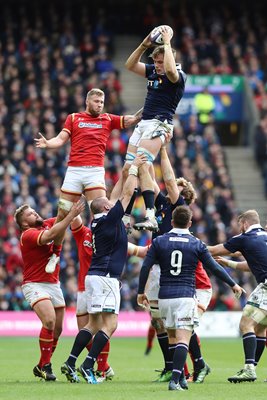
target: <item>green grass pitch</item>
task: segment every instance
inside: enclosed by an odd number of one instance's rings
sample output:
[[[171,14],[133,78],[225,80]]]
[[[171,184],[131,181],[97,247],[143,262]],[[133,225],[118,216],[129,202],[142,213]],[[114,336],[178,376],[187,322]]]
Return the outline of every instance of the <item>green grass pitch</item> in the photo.
[[[227,377],[237,372],[243,365],[242,339],[208,339],[202,340],[202,352],[212,371],[203,384],[198,385],[190,384],[188,391],[180,392],[168,392],[166,383],[152,383],[158,375],[154,370],[163,366],[162,358],[156,340],[150,356],[144,356],[145,344],[145,338],[115,338],[111,340],[110,363],[114,370],[116,375],[112,381],[97,385],[89,385],[84,382],[77,384],[70,384],[60,372],[61,363],[66,360],[73,342],[72,338],[61,338],[58,347],[53,357],[53,369],[58,378],[57,382],[43,382],[33,376],[32,371],[33,366],[37,364],[39,356],[38,338],[1,338],[0,339],[0,399],[11,400],[40,400],[44,399],[84,400],[163,400],[176,398],[202,400],[244,400],[249,399],[258,400],[267,398],[267,383],[263,383],[267,376],[267,363],[266,350],[257,369],[258,380],[253,383],[233,384],[227,383]],[[87,353],[83,353],[78,360],[79,366]]]

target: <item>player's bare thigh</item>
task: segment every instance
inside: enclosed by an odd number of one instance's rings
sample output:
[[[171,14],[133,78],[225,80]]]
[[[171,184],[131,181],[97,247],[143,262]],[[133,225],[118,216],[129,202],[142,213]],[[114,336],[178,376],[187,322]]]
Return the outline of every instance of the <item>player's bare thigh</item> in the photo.
[[[33,307],[33,309],[45,327],[50,330],[54,330],[56,322],[56,315],[54,307],[50,299],[45,299],[36,303]]]
[[[141,139],[139,146],[139,148],[142,148],[147,150],[151,153],[152,153],[154,157],[156,157],[162,145],[162,142],[160,138],[158,137],[151,139]]]

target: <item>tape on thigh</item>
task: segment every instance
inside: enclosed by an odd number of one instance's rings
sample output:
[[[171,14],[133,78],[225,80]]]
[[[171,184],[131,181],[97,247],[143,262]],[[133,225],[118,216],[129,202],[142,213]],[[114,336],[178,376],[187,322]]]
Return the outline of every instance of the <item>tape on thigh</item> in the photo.
[[[73,204],[74,203],[70,201],[62,198],[60,198],[58,202],[58,207],[63,210],[65,211],[69,211],[71,208]]]
[[[125,158],[125,163],[130,164],[132,164],[136,156],[136,154],[135,153],[127,152]]]
[[[146,163],[151,164],[153,164],[154,159],[155,161],[155,156],[150,152],[146,149],[144,148],[139,147],[141,148],[138,148],[137,153],[138,154],[143,154],[145,155],[147,159]]]

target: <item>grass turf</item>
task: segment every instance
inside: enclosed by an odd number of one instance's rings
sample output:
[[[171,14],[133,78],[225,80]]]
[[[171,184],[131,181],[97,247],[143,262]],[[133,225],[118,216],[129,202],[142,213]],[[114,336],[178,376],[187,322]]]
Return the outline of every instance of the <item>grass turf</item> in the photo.
[[[58,347],[52,359],[54,372],[59,380],[55,382],[44,382],[33,376],[32,369],[38,362],[39,350],[37,338],[8,338],[0,337],[0,398],[7,400],[36,400],[49,399],[80,400],[84,399],[103,400],[160,400],[179,397],[185,399],[209,400],[214,399],[219,400],[266,399],[267,383],[262,382],[267,378],[266,356],[265,352],[257,369],[258,380],[253,383],[233,384],[227,383],[227,378],[237,372],[243,365],[242,339],[210,339],[202,340],[202,353],[212,370],[202,385],[190,384],[188,391],[180,392],[171,392],[167,391],[168,383],[153,383],[158,375],[154,370],[163,366],[162,358],[156,340],[150,356],[144,356],[145,344],[145,339],[139,339],[115,338],[111,340],[110,364],[113,368],[116,374],[113,380],[100,385],[89,385],[84,382],[77,384],[70,384],[60,372],[60,366],[66,359],[70,351],[73,342],[72,338],[61,338]],[[81,363],[86,355],[85,351],[80,357],[77,366]]]

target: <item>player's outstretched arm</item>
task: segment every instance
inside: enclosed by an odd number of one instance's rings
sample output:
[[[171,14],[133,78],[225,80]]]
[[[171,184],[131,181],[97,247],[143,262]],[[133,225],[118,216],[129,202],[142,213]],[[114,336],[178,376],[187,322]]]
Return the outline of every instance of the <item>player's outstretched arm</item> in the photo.
[[[134,244],[130,242],[128,242],[128,255],[133,256],[131,255],[136,256],[141,258],[145,258],[146,255],[148,251],[149,247],[150,246],[139,246]]]
[[[48,140],[39,132],[38,135],[39,133],[40,138],[36,138],[34,139],[36,147],[39,148],[49,148],[53,149],[58,148],[62,146],[68,141],[69,137],[68,133],[66,131],[62,130],[57,136]]]
[[[150,32],[149,34],[133,52],[126,61],[125,66],[128,70],[137,74],[143,77],[145,77],[146,71],[145,63],[144,63],[140,61],[141,57],[146,50],[152,46],[152,43],[150,39]]]
[[[137,155],[131,166],[129,170],[128,176],[124,185],[122,195],[120,199],[123,209],[126,210],[134,191],[137,186],[138,170],[139,166],[146,162],[147,160],[146,156],[144,154],[141,154]]]
[[[232,253],[226,249],[223,244],[216,244],[218,245],[211,246],[207,246],[208,251],[210,252],[213,257],[218,256],[229,255]]]
[[[242,261],[238,262],[231,260],[225,258],[220,256],[216,256],[215,259],[219,264],[225,267],[229,267],[233,269],[240,270],[238,271],[250,272],[250,269],[246,261]]]
[[[124,127],[127,128],[137,124],[142,118],[143,108],[140,108],[135,114],[131,115],[125,115],[124,118]]]
[[[173,83],[176,83],[179,79],[179,74],[177,70],[176,64],[170,41],[172,36],[171,37],[170,32],[166,27],[162,26],[161,28],[161,32],[163,40],[164,46],[164,69],[168,79]]]
[[[85,204],[83,200],[80,201],[75,203],[74,203],[71,209],[68,214],[67,214],[63,220],[55,224],[54,224],[52,228],[48,230],[45,230],[39,240],[40,245],[43,245],[48,243],[57,238],[57,237],[62,235],[74,218],[78,216],[84,210],[85,206]]]

